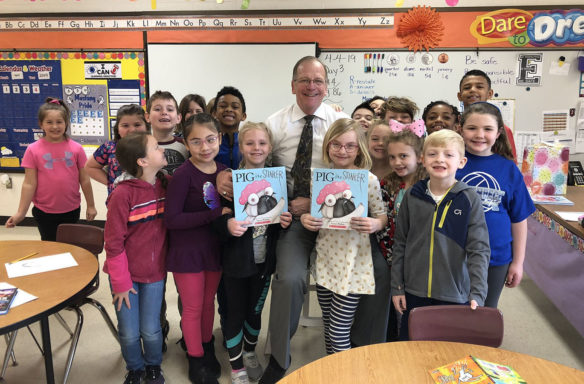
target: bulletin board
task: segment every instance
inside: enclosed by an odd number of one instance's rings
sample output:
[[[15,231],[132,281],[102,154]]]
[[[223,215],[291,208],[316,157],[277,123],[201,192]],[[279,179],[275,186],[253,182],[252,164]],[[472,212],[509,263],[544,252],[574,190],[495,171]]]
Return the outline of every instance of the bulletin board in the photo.
[[[28,145],[38,139],[43,133],[38,124],[38,109],[47,97],[57,97],[64,100],[71,112],[70,127],[68,133],[72,139],[83,145],[87,153],[91,153],[99,146],[113,137],[113,127],[118,109],[123,105],[132,103],[144,106],[146,101],[146,78],[143,52],[0,52],[0,143],[0,170],[11,172],[23,171],[21,162]]]
[[[514,121],[507,124],[520,131],[532,131],[541,130],[543,126],[543,111],[575,109],[579,94],[579,83],[580,73],[577,67],[578,50],[435,50],[427,52],[393,51],[323,51],[319,57],[328,67],[329,84],[326,102],[341,105],[347,113],[351,113],[356,106],[375,95],[407,97],[415,101],[420,110],[416,118],[421,118],[423,108],[432,101],[443,100],[459,108],[460,104],[457,98],[461,78],[468,70],[477,69],[485,71],[491,79],[495,99],[512,100],[514,115]],[[538,73],[526,73],[522,86],[518,84],[520,55],[528,55],[532,53],[541,54],[541,61],[537,63]],[[575,129],[575,117],[570,117],[570,129]],[[558,59],[563,56],[565,60],[560,68]]]

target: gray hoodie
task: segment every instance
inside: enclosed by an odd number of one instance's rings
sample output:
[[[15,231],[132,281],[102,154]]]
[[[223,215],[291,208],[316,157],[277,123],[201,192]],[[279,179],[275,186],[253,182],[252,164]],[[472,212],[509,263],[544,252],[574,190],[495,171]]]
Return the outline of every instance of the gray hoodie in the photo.
[[[402,295],[406,292],[419,297],[430,298],[456,303],[466,303],[473,299],[483,307],[487,291],[487,276],[490,254],[488,231],[480,198],[473,189],[462,182],[457,181],[442,199],[437,204],[428,193],[427,180],[421,180],[406,192],[399,211],[396,226],[392,268],[391,287],[391,295]]]

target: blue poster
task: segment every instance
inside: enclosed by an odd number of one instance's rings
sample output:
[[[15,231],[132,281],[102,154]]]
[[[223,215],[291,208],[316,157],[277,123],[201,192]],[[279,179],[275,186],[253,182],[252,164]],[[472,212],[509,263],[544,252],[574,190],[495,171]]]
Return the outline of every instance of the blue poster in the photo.
[[[38,109],[47,97],[53,97],[62,98],[62,88],[61,65],[60,60],[0,60],[0,118],[0,170],[7,171],[13,171],[22,170],[21,161],[28,146],[41,136],[42,131],[39,127],[38,118]]]

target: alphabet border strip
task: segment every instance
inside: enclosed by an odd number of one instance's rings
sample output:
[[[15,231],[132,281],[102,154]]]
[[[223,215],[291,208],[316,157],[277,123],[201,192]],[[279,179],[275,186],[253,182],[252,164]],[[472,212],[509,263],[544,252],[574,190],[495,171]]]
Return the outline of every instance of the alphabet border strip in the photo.
[[[365,15],[321,16],[251,17],[186,17],[182,16],[170,17],[143,17],[121,18],[52,18],[32,19],[24,18],[20,19],[0,18],[0,31],[43,31],[66,30],[145,30],[168,29],[232,30],[249,29],[328,29],[351,28],[394,28],[394,13],[384,15]]]

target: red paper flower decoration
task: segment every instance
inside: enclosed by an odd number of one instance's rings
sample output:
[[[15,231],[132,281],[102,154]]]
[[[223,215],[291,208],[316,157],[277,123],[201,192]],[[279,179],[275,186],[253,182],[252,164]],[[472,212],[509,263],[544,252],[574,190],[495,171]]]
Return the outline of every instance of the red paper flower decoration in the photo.
[[[442,38],[444,31],[444,25],[439,14],[432,8],[425,6],[417,6],[407,11],[409,12],[401,18],[397,30],[397,35],[401,40],[404,45],[415,52],[423,49],[428,50],[437,47]]]

